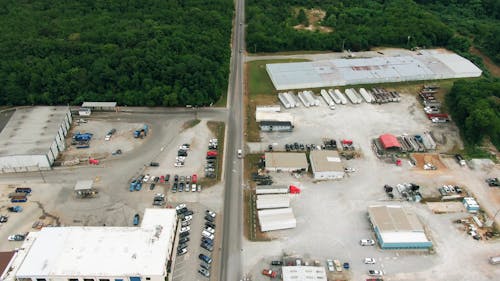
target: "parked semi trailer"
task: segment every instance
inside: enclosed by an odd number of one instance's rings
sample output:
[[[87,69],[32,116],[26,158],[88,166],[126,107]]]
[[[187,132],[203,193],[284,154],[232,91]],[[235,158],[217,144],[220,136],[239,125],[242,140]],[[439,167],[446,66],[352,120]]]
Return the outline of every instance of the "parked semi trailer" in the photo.
[[[341,104],[345,105],[346,103],[347,105],[347,99],[343,93],[338,89],[335,89],[334,92],[341,101]]]
[[[323,98],[326,103],[329,107],[331,110],[335,109],[335,104],[334,102],[326,90],[322,89],[321,88],[320,94]]]

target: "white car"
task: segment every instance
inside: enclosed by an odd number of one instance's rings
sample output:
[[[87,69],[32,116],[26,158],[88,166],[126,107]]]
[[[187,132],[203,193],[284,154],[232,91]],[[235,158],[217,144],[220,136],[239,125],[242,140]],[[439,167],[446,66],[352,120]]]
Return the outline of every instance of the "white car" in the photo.
[[[193,216],[191,215],[187,215],[189,216],[185,216],[182,220],[183,221],[188,221],[192,220]]]
[[[104,139],[105,141],[109,141],[111,137],[111,135],[106,135]]]
[[[197,187],[197,191],[200,192],[201,192],[201,188],[202,190],[201,185],[198,184]]]
[[[206,231],[211,233],[212,234],[216,233],[215,232],[215,230],[213,228],[209,227],[205,227],[204,231],[205,229]]]
[[[212,211],[208,210],[205,211],[206,215],[208,215],[213,218],[217,217],[216,216],[216,213]]]
[[[186,208],[186,204],[181,204],[177,206],[176,207],[176,211],[181,210],[181,209]]]
[[[379,270],[369,270],[368,273],[371,276],[383,276],[383,272]]]
[[[371,239],[364,239],[360,240],[360,245],[363,246],[371,246],[375,245],[375,241]]]
[[[328,271],[333,272],[335,271],[334,264],[333,265],[333,260],[329,259],[326,260],[326,261],[328,269]]]
[[[197,191],[197,187],[196,184],[192,184],[191,190],[192,192],[196,192]]]
[[[377,261],[373,258],[365,258],[364,261],[365,264],[375,264],[376,262]]]
[[[182,162],[177,162],[173,165],[176,167],[183,167],[184,165],[184,163]]]
[[[184,156],[177,156],[176,159],[178,161],[183,161],[187,158]]]
[[[144,176],[143,181],[144,182],[148,182],[149,178],[150,180],[150,175],[148,174]]]
[[[356,171],[354,168],[349,167],[345,167],[344,170],[346,173],[352,173]]]
[[[184,248],[180,250],[180,252],[179,250],[177,254],[178,256],[183,255],[187,253],[187,248]]]
[[[204,230],[202,233],[202,236],[211,240],[215,239],[214,238],[214,235],[210,233],[209,232]]]
[[[446,185],[444,185],[443,188],[446,193],[450,193],[450,190],[448,186]]]
[[[184,226],[186,227],[181,227],[180,232],[180,233],[184,233],[185,232],[190,231],[190,226]]]

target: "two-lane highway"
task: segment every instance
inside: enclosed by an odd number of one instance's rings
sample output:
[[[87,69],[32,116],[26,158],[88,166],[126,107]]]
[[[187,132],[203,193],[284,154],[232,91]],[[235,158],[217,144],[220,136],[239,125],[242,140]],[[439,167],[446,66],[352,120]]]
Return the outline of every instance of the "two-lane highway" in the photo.
[[[236,151],[243,148],[243,81],[244,27],[244,0],[235,0],[235,12],[234,25],[232,39],[232,53],[230,74],[228,88],[228,103],[229,115],[226,134],[226,139],[225,168],[224,166],[225,175],[224,179],[225,185],[223,236],[222,244],[221,267],[219,280],[235,281],[241,279],[242,275],[241,269],[242,265],[241,257],[243,229],[243,197],[242,193],[243,161],[237,158]]]

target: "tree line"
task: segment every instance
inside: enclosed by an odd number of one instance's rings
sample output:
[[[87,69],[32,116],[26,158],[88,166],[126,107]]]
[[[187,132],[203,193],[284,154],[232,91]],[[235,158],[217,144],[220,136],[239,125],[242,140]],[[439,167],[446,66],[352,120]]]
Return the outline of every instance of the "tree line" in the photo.
[[[346,48],[355,51],[364,50],[378,46],[419,47],[444,46],[453,38],[453,30],[441,21],[437,16],[410,0],[284,0],[280,1],[268,0],[247,0],[247,19],[248,23],[247,36],[247,49],[252,52],[273,52],[280,51],[313,50],[341,51]],[[294,29],[294,25],[305,22],[301,9],[319,8],[327,13],[319,25],[331,28],[332,32],[311,31]]]
[[[5,0],[0,3],[0,105],[52,104],[78,104],[83,101],[117,101],[120,105],[141,106],[156,106],[206,105],[217,101],[227,90],[227,82],[230,54],[229,48],[233,10],[233,0],[133,0],[117,1],[95,0],[63,1],[35,0]]]
[[[486,137],[495,145],[498,150],[500,147],[500,79],[493,80],[487,79],[473,80],[475,81],[465,80],[460,80],[455,82],[451,90],[446,96],[446,103],[455,122],[459,128],[466,144],[472,146],[481,144]]]

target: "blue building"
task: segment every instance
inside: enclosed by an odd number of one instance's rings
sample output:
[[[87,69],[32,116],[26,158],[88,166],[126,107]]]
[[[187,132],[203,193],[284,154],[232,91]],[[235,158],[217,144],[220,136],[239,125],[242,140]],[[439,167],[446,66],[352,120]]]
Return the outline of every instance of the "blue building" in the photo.
[[[403,207],[395,205],[381,205],[377,206],[372,206],[368,207],[368,213],[379,244],[382,249],[426,249],[432,247],[432,243],[426,236],[423,226],[416,215]]]

